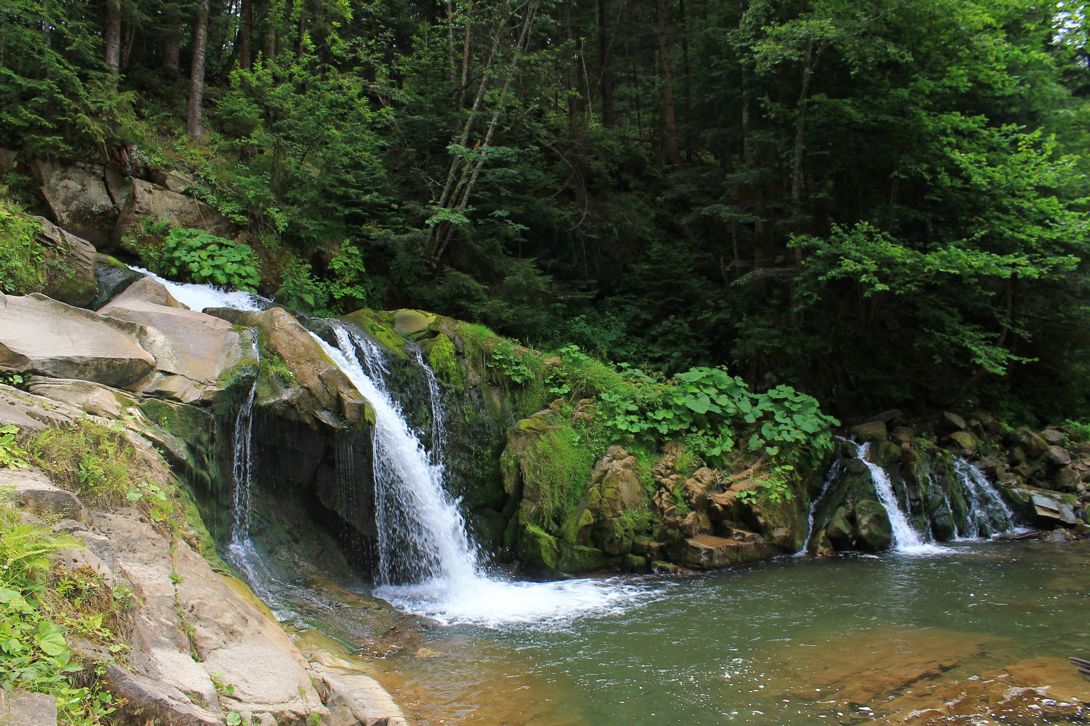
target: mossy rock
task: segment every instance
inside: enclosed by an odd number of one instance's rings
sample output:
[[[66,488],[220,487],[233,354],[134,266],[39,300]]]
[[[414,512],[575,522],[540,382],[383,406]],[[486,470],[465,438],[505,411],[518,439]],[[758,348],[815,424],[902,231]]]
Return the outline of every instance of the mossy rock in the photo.
[[[429,336],[434,330],[438,318],[436,314],[418,310],[406,309],[393,311],[393,320],[392,329],[399,335],[418,341]]]
[[[874,500],[865,500],[856,504],[854,512],[856,543],[874,551],[881,551],[889,548],[892,542],[892,533],[887,511],[880,503]]]
[[[393,328],[381,321],[380,317],[373,311],[369,309],[361,309],[341,317],[341,319],[357,326],[364,330],[370,337],[396,356],[407,359],[408,355],[406,349],[407,339],[398,334]]]
[[[536,570],[547,572],[553,572],[558,571],[561,545],[559,540],[537,527],[530,526],[522,528],[518,533],[516,549],[519,560],[525,565]]]

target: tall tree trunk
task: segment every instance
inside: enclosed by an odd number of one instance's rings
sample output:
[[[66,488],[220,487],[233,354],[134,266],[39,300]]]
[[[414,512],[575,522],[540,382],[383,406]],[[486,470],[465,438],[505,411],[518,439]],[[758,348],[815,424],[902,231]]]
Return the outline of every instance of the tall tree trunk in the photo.
[[[122,23],[121,12],[121,0],[107,0],[106,5],[107,14],[105,40],[105,62],[113,75],[118,75],[120,68],[121,27]]]
[[[611,44],[608,11],[608,0],[597,0],[598,39],[599,80],[598,84],[601,101],[601,119],[604,127],[609,128],[615,124],[613,101],[613,80],[610,69]]]
[[[195,21],[193,49],[191,62],[189,95],[187,121],[187,134],[195,140],[199,140],[203,137],[202,116],[202,107],[205,77],[205,68],[207,37],[209,17],[209,0],[198,0]]]
[[[247,70],[252,67],[252,53],[253,17],[253,0],[241,0],[240,11],[240,23],[237,44],[238,63],[240,68]]]
[[[656,13],[658,36],[661,106],[661,155],[665,163],[675,165],[680,163],[674,91],[673,49],[670,35],[669,18],[669,8],[667,0],[656,0]]]

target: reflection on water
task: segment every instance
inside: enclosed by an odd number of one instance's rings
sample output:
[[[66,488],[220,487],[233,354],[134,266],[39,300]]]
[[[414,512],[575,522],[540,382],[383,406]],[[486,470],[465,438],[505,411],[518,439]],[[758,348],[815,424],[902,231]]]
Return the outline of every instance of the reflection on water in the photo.
[[[858,723],[872,720],[920,723],[1041,723],[1086,723],[1079,701],[1090,701],[1090,687],[1065,660],[1069,655],[1090,655],[1090,547],[1085,544],[992,543],[958,545],[945,557],[848,557],[830,561],[792,558],[752,568],[642,584],[663,590],[662,596],[622,614],[576,621],[557,631],[513,627],[498,631],[469,626],[418,624],[414,646],[372,663],[411,718],[420,723],[551,724],[675,723]]]

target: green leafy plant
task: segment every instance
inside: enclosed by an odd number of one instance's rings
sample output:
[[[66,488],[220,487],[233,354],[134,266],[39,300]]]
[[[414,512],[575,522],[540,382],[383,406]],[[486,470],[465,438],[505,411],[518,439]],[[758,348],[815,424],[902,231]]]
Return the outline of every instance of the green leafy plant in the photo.
[[[9,294],[22,295],[43,290],[46,282],[44,264],[45,260],[43,248],[36,239],[40,226],[39,222],[24,213],[14,204],[0,196],[0,291]]]
[[[159,485],[147,481],[143,481],[135,486],[130,486],[126,492],[126,498],[129,502],[141,505],[144,510],[153,521],[160,523],[168,521],[176,511],[175,503],[169,492]]]
[[[21,373],[13,372],[0,372],[0,384],[2,384],[17,388],[23,388],[27,381],[27,376]]]
[[[13,424],[2,424],[0,428],[0,468],[8,468],[19,469],[28,467],[30,456],[18,443],[19,428]]]
[[[487,363],[488,368],[499,373],[516,384],[525,384],[534,379],[534,372],[528,364],[524,355],[519,352],[511,342],[501,339],[500,343],[493,348]]]
[[[243,243],[217,236],[203,230],[170,226],[161,221],[146,221],[135,236],[126,238],[125,245],[136,252],[150,269],[169,278],[213,285],[254,292],[261,281],[257,258],[252,248]]]

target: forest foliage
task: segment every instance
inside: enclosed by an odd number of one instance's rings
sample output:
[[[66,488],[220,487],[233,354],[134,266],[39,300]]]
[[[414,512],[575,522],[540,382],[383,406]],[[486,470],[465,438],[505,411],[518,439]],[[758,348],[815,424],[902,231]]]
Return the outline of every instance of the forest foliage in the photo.
[[[0,10],[0,145],[25,155],[110,160],[114,148],[131,147],[149,164],[183,169],[197,181],[191,192],[240,225],[257,256],[199,257],[190,237],[177,236],[173,254],[205,271],[239,270],[253,283],[250,266],[260,259],[261,289],[299,307],[321,312],[408,305],[475,320],[536,346],[578,345],[588,353],[667,373],[725,365],[764,395],[784,382],[811,393],[842,416],[887,407],[918,408],[977,398],[1011,418],[1086,417],[1088,379],[1087,179],[1090,111],[1084,2],[1022,0],[428,0],[94,0],[10,0]]]

